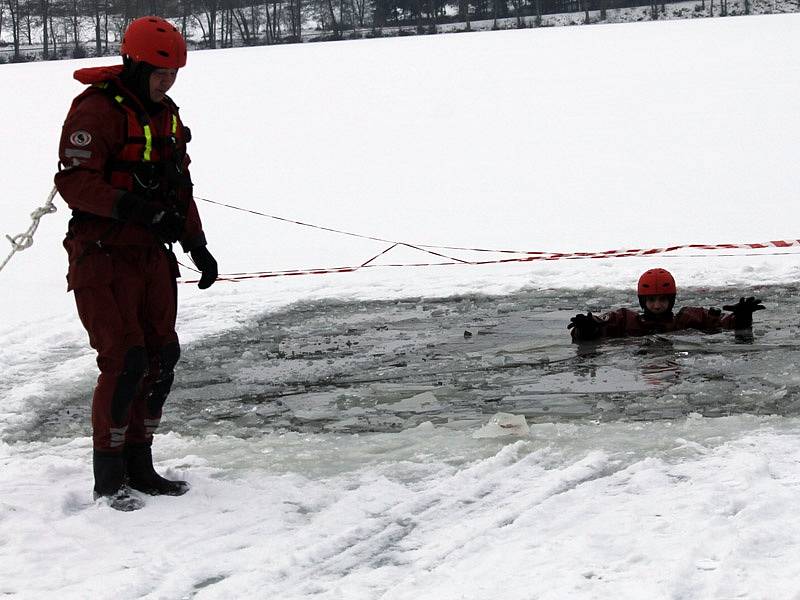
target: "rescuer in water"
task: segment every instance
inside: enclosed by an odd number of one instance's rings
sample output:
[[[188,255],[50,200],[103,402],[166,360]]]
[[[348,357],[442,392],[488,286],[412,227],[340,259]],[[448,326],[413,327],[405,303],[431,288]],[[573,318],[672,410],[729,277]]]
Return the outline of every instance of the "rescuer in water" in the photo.
[[[674,277],[666,269],[656,268],[643,273],[638,282],[638,297],[642,312],[622,308],[597,316],[590,312],[572,317],[568,325],[574,342],[613,338],[659,334],[691,329],[712,333],[722,330],[745,330],[752,327],[753,312],[765,309],[760,300],[753,297],[741,298],[736,304],[723,306],[724,314],[717,308],[685,307],[673,314],[677,291]]]

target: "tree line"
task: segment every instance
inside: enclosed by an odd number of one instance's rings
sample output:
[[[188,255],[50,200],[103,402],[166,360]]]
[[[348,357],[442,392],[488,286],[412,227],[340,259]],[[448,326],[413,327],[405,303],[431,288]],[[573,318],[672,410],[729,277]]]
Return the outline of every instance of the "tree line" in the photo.
[[[91,55],[117,54],[122,34],[130,21],[139,16],[153,14],[167,17],[180,29],[191,45],[208,48],[302,42],[300,41],[382,36],[386,28],[396,28],[392,35],[435,33],[438,26],[454,22],[463,23],[466,30],[471,29],[471,21],[493,19],[495,28],[499,19],[516,18],[517,27],[542,25],[542,14],[585,12],[588,23],[590,11],[599,11],[603,21],[607,9],[650,6],[653,18],[658,18],[659,5],[663,13],[667,0],[264,0],[97,0],[0,0],[0,39],[12,39],[5,53],[11,61],[31,60],[30,49],[45,59],[67,57],[80,58]],[[719,15],[728,14],[728,0],[717,0]],[[713,17],[715,0],[702,0],[703,10],[709,1]],[[743,0],[745,13],[750,13],[750,0]]]

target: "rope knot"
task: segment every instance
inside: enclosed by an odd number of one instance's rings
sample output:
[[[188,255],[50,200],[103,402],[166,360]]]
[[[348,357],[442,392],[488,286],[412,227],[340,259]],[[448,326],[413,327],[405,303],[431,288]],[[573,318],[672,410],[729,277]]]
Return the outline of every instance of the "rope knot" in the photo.
[[[43,216],[58,211],[53,201],[58,189],[54,186],[49,195],[45,204],[32,212],[31,215],[32,222],[27,231],[12,237],[8,235],[4,236],[9,240],[13,248],[11,252],[0,264],[0,271],[5,267],[16,252],[22,251],[31,247],[33,243],[33,236],[37,229]]]
[[[41,219],[45,215],[53,213],[57,211],[57,207],[51,203],[49,203],[44,206],[39,207],[31,213],[31,220],[37,221]]]
[[[27,249],[32,246],[33,242],[33,235],[26,233],[16,235],[13,238],[7,234],[6,237],[9,240],[13,247],[15,252],[21,251]]]

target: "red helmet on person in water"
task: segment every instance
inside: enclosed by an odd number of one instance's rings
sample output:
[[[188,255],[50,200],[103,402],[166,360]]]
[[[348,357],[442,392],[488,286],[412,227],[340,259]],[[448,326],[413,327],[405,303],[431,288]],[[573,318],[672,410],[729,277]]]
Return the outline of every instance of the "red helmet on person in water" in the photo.
[[[675,281],[672,275],[667,270],[660,268],[651,269],[642,274],[638,282],[638,296],[676,295],[677,291]]]
[[[136,19],[130,23],[124,34],[120,50],[121,56],[126,56],[137,62],[145,62],[157,68],[172,69],[177,69],[185,66],[187,58],[187,50],[185,41],[180,32],[170,23],[163,18],[151,16]]]

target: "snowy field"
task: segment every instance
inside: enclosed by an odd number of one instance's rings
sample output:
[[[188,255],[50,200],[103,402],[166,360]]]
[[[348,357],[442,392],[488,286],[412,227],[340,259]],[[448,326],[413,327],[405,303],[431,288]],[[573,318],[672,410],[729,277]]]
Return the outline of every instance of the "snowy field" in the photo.
[[[0,593],[18,598],[322,598],[326,599],[797,598],[800,575],[800,378],[797,374],[798,249],[683,251],[644,258],[560,260],[477,266],[379,267],[348,273],[220,282],[206,292],[182,284],[179,327],[185,353],[154,449],[161,469],[192,482],[192,491],[182,498],[151,498],[144,510],[122,514],[91,500],[91,443],[87,419],[95,362],[65,287],[66,256],[60,245],[69,215],[59,199],[59,213],[44,217],[32,248],[15,256],[0,275]],[[559,252],[797,239],[800,179],[800,14],[425,37],[193,53],[172,94],[195,138],[190,147],[196,196],[290,219],[407,244]],[[70,72],[108,59],[0,66],[4,126],[0,144],[0,234],[24,232],[52,185],[60,127],[71,99],[81,91]],[[680,304],[722,305],[753,291],[769,309],[756,315],[753,339],[684,335],[618,342],[585,351],[570,345],[565,325],[574,312],[631,305],[637,275],[654,266],[666,266],[678,279]],[[253,215],[200,201],[207,236],[224,274],[358,265],[393,245]],[[398,245],[373,264],[440,262],[421,250]],[[464,260],[509,258],[510,254],[436,250]]]

